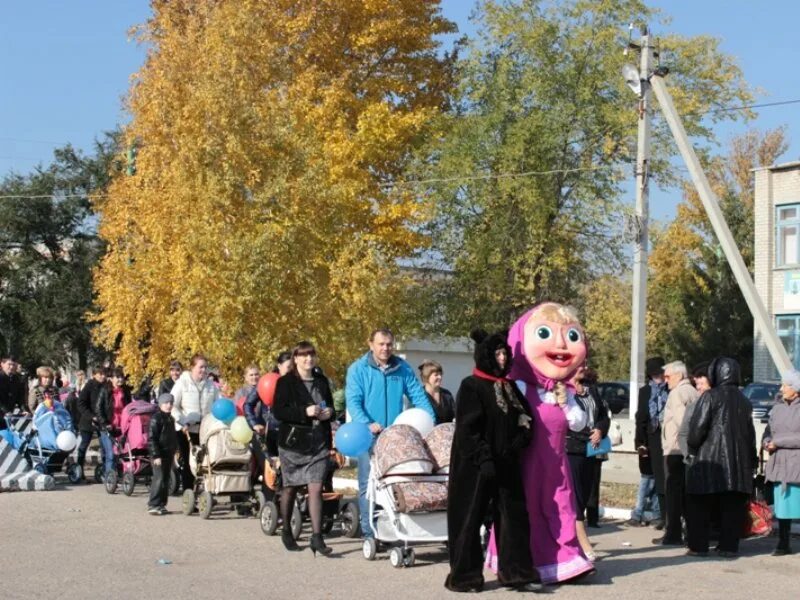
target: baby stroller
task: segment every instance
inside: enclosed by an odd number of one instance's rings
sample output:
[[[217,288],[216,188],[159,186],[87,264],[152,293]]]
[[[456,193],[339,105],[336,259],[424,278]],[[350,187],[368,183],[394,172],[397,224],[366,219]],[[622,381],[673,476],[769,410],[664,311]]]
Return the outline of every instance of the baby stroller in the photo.
[[[343,456],[335,452],[331,455],[329,474],[323,488],[323,510],[322,533],[329,534],[339,522],[344,537],[354,538],[360,536],[358,504],[356,500],[344,498],[342,493],[333,491],[333,472],[343,464]],[[276,457],[266,459],[269,464],[265,466],[264,483],[273,493],[272,498],[266,501],[259,515],[262,532],[266,535],[275,535],[280,522],[280,506],[281,485],[280,460]],[[290,522],[290,527],[294,538],[298,539],[302,529],[303,522],[309,519],[307,490],[303,488],[298,491]]]
[[[263,501],[263,492],[253,493],[250,472],[251,452],[249,446],[237,442],[231,436],[229,426],[209,414],[202,418],[199,434],[199,446],[193,444],[190,451],[190,467],[195,477],[194,489],[185,489],[183,496],[183,514],[190,515],[197,509],[202,519],[208,519],[213,509],[219,506],[238,510],[242,515],[242,508],[255,515],[262,507],[258,504]]]
[[[157,410],[158,406],[142,400],[134,400],[123,409],[120,425],[120,436],[112,438],[115,456],[115,469],[106,475],[104,481],[106,492],[110,494],[115,494],[121,479],[122,491],[126,496],[132,496],[138,479],[149,486],[152,478],[152,466],[148,447],[150,419]],[[170,490],[173,494],[178,485],[178,477],[174,466],[170,475]]]
[[[407,425],[394,425],[383,431],[378,438],[375,445],[367,491],[370,521],[376,538],[365,538],[361,549],[366,560],[375,560],[379,548],[378,543],[393,544],[389,552],[390,564],[397,568],[414,566],[415,553],[410,543],[447,543],[447,488],[450,450],[454,429],[453,424],[444,424],[434,428],[425,441],[416,429]]]
[[[6,439],[15,450],[24,457],[29,467],[43,474],[54,474],[62,471],[66,467],[68,480],[73,483],[80,481],[82,474],[79,466],[74,463],[70,464],[66,463],[70,453],[60,450],[56,444],[56,440],[59,433],[72,430],[72,420],[70,415],[60,402],[54,401],[52,409],[47,408],[44,404],[40,405],[35,412],[32,420],[32,426],[27,433],[21,433],[17,428],[25,422],[29,417],[5,415],[7,428],[3,433]]]

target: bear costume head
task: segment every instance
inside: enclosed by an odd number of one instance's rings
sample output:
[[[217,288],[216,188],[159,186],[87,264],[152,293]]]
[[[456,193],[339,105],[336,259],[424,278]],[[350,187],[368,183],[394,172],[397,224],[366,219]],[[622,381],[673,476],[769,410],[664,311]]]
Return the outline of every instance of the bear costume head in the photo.
[[[508,373],[511,367],[512,359],[512,353],[507,341],[507,335],[505,332],[490,334],[481,329],[476,329],[471,332],[470,336],[475,343],[474,358],[476,368],[489,375],[500,378],[504,378]],[[502,366],[498,363],[497,350],[505,350],[506,357],[505,362]]]

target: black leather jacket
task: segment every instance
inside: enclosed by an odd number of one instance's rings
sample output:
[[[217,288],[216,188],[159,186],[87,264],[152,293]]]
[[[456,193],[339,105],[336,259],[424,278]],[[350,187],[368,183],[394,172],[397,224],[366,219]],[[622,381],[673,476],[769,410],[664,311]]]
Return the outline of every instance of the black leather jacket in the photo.
[[[111,405],[110,399],[109,384],[105,383],[101,383],[94,379],[90,379],[84,387],[79,395],[77,404],[80,417],[78,426],[79,431],[88,432],[93,431],[95,426],[95,418],[97,415],[97,408],[106,407],[107,410]],[[110,418],[105,421],[110,422]]]
[[[159,409],[150,419],[149,430],[148,448],[151,458],[157,458],[167,454],[174,453],[177,447],[177,433],[175,429],[175,422],[170,413],[165,413]]]
[[[688,438],[688,445],[695,458],[687,472],[687,492],[693,494],[707,494],[730,492],[752,493],[754,469],[757,465],[756,443],[751,404],[738,388],[740,376],[738,362],[729,358],[721,357],[713,360],[709,366],[708,375],[712,388],[701,396],[693,413]]]

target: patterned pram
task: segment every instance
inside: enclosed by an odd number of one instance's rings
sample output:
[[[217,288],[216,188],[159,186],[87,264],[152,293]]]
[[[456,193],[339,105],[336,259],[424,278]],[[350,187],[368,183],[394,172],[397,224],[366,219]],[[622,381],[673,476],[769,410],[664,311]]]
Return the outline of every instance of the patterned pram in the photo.
[[[425,441],[416,429],[407,425],[394,425],[383,431],[376,441],[367,492],[370,519],[377,541],[385,543],[402,542],[402,547],[391,548],[390,563],[397,567],[414,565],[414,553],[409,543],[442,543],[447,541],[447,474],[453,431],[453,424],[444,424],[434,428]],[[364,557],[373,559],[377,551],[375,540],[366,539],[364,543]]]

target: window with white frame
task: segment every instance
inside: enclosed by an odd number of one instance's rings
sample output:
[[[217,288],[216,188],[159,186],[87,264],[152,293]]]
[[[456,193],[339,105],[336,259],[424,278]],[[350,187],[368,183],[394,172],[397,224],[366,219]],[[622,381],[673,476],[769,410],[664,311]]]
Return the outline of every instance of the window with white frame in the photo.
[[[795,368],[800,368],[800,315],[780,315],[776,317],[778,335],[788,354],[792,363]]]
[[[777,266],[784,266],[800,264],[800,204],[779,206],[778,205],[776,219],[777,226],[776,245],[776,257]]]

